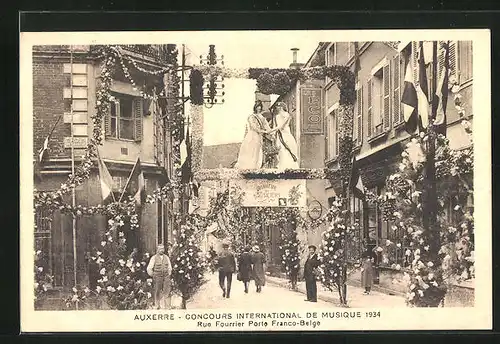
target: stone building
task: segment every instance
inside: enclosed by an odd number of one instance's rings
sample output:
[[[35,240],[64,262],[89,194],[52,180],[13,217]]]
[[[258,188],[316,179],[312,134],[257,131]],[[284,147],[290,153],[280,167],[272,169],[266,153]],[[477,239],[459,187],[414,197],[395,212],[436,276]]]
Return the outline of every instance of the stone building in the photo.
[[[54,128],[48,144],[49,152],[35,181],[35,188],[38,192],[58,190],[67,179],[72,170],[72,161],[77,167],[93,132],[92,116],[96,113],[96,91],[100,76],[100,62],[94,55],[94,46],[35,46],[33,50],[33,107],[34,153],[39,150],[50,131]],[[118,62],[110,92],[117,100],[111,104],[110,112],[103,121],[104,143],[99,148],[100,155],[109,170],[114,182],[113,190],[116,200],[120,197],[134,163],[140,158],[146,186],[146,193],[150,193],[165,183],[173,173],[169,123],[164,119],[168,106],[162,106],[161,113],[151,115],[146,100],[140,96],[139,87],[149,94],[156,90],[165,89],[163,73],[147,73],[165,68],[166,46],[128,45],[119,47],[130,74],[127,78]],[[54,287],[67,287],[75,285],[73,264],[76,259],[77,273],[77,284],[87,285],[89,279],[88,252],[98,245],[101,235],[106,229],[107,219],[98,215],[78,217],[76,223],[76,238],[73,237],[72,217],[57,212],[48,220],[40,210],[35,216],[35,238],[36,248],[42,251],[46,259],[48,268],[54,277]],[[139,232],[126,231],[128,249],[135,247],[144,252],[153,252],[157,243],[166,242],[171,225],[172,201],[143,205]],[[102,198],[96,161],[89,179],[75,189],[76,205],[94,206],[102,203]],[[63,198],[66,203],[72,203],[71,193]],[[73,239],[76,243],[76,257],[73,253]],[[130,78],[134,79],[136,87],[132,85]]]

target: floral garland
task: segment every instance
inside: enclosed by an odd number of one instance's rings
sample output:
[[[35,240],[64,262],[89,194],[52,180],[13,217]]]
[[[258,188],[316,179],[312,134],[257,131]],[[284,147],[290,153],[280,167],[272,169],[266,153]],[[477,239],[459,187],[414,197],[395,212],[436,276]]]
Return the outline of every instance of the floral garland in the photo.
[[[429,232],[422,225],[422,198],[423,184],[422,171],[424,167],[427,136],[424,132],[412,139],[402,154],[402,161],[397,172],[387,178],[387,192],[378,198],[378,202],[383,209],[385,219],[393,222],[392,231],[403,233],[401,242],[387,242],[376,250],[382,254],[383,262],[388,263],[391,250],[403,250],[408,266],[403,279],[408,283],[407,301],[409,305],[420,307],[436,307],[444,301],[448,283],[474,277],[474,224],[473,213],[463,207],[468,197],[474,195],[471,178],[473,171],[473,146],[457,151],[450,148],[448,139],[439,134],[436,141],[436,176],[438,180],[438,223],[441,239],[441,247],[437,256],[430,251]],[[461,96],[455,94],[455,103],[463,119],[463,125],[467,134],[472,135],[470,127],[460,102]],[[453,203],[451,216],[446,214],[446,207],[450,199]],[[393,263],[392,266],[397,269],[402,269],[401,265]],[[456,86],[452,91],[459,92]],[[420,154],[415,154],[415,150],[420,151]]]
[[[347,306],[347,300],[345,290],[348,273],[349,274],[347,261],[348,248],[349,244],[355,239],[355,234],[359,227],[359,224],[351,224],[345,215],[345,207],[342,203],[342,200],[336,200],[332,206],[331,210],[332,216],[329,227],[326,231],[322,233],[322,243],[319,250],[318,258],[320,262],[318,269],[318,278],[326,289],[333,292],[338,290],[340,297],[340,303]]]
[[[330,169],[288,169],[284,170],[270,169],[248,170],[228,169],[222,168],[224,169],[206,169],[195,171],[194,178],[200,181],[207,180],[220,180],[243,179],[334,179],[338,177],[340,173],[336,170]]]
[[[225,67],[215,66],[194,66],[194,69],[200,71],[205,77],[214,78],[220,76],[227,78],[244,78],[257,80],[257,87],[259,92],[266,94],[274,94],[283,95],[290,91],[295,83],[299,80],[318,79],[330,78],[336,82],[340,89],[340,105],[353,105],[355,101],[355,77],[348,67],[342,66],[321,66],[297,69],[293,68],[285,69],[254,68],[242,69],[233,69]]]
[[[192,222],[187,222],[186,226],[181,224],[179,232],[174,243],[172,255],[173,258],[172,263],[172,278],[174,282],[174,289],[180,293],[182,300],[181,309],[186,309],[186,304],[207,281],[204,276],[208,268],[208,264],[199,247],[195,239],[196,233],[200,231],[197,226]]]
[[[297,237],[297,233],[298,232],[294,231],[287,235],[282,233],[283,241],[279,248],[281,252],[282,263],[282,267],[286,275],[289,280],[290,284],[292,290],[296,290],[297,286],[297,282],[300,265],[300,242]]]

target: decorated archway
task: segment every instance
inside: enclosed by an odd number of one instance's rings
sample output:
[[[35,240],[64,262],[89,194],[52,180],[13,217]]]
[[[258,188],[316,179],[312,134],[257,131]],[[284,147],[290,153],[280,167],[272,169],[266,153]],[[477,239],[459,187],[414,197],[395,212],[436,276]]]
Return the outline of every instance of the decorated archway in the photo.
[[[342,200],[346,198],[352,154],[353,111],[355,98],[355,75],[346,66],[329,66],[295,69],[275,69],[259,68],[237,69],[210,65],[192,67],[190,80],[191,84],[190,108],[192,143],[192,163],[190,167],[196,180],[278,179],[289,180],[319,179],[340,180],[342,187],[342,194],[336,208],[316,220],[305,219],[300,213],[300,207],[273,209],[266,207],[256,207],[253,220],[245,222],[245,226],[255,226],[255,215],[262,223],[271,224],[293,218],[299,227],[305,229],[343,217],[331,230],[338,232],[338,245],[354,228],[348,228]],[[336,83],[340,91],[339,111],[340,123],[339,170],[317,169],[298,169],[281,171],[267,170],[202,170],[203,130],[203,97],[202,86],[205,79],[212,79],[218,76],[229,78],[244,78],[256,80],[258,91],[264,94],[287,94],[296,82],[327,77]],[[96,112],[92,117],[93,131],[81,163],[58,190],[50,192],[34,192],[34,207],[69,214],[75,217],[103,214],[109,218],[107,230],[91,258],[98,264],[102,276],[98,282],[98,292],[106,293],[112,307],[122,309],[147,307],[151,292],[151,282],[141,279],[148,257],[133,257],[126,255],[124,235],[122,229],[126,221],[133,228],[138,228],[141,209],[134,198],[93,206],[71,205],[63,200],[63,196],[86,181],[98,157],[98,146],[103,144],[103,124],[113,98],[110,91],[115,70],[120,70],[133,86],[138,89],[143,98],[156,102],[163,98],[172,100],[168,113],[171,134],[174,140],[173,151],[176,172],[170,182],[146,196],[146,203],[179,197],[193,181],[181,179],[182,171],[180,164],[180,146],[184,130],[184,118],[181,110],[184,99],[178,99],[180,84],[176,45],[169,45],[167,51],[168,67],[156,70],[145,69],[130,60],[128,66],[119,46],[98,46],[93,49],[101,65],[99,82],[96,93]],[[173,240],[173,255],[185,262],[174,264],[173,278],[177,289],[185,301],[194,295],[204,281],[203,272],[206,267],[204,259],[200,256],[199,239],[200,233],[211,223],[218,221],[221,213],[230,222],[241,218],[241,207],[237,205],[228,213],[227,204],[229,194],[221,193],[213,200],[208,217],[197,214],[179,214],[176,218],[176,228]],[[132,78],[129,68],[136,68],[142,72],[157,76],[164,75],[169,82],[165,89],[142,90]],[[130,300],[124,295],[131,291],[125,287],[116,291],[111,282],[125,270],[144,284],[140,296]],[[339,268],[332,280],[332,285],[345,284],[346,272],[341,265],[343,258],[339,255],[335,260]],[[67,303],[79,303],[87,294],[86,288],[79,289],[75,285],[75,294]],[[286,238],[287,245],[293,245],[293,238]],[[233,224],[227,227],[233,230],[239,227]],[[196,268],[187,269],[188,265]]]

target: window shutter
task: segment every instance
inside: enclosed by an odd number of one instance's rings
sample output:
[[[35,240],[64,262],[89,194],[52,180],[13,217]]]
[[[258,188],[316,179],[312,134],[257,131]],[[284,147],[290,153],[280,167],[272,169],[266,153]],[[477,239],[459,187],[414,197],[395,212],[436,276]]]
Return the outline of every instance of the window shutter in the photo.
[[[413,72],[413,79],[414,81],[418,80],[418,42],[414,41],[412,42],[411,59],[411,60]]]
[[[360,144],[362,143],[362,138],[363,138],[362,134],[363,124],[362,120],[363,106],[363,89],[361,86],[357,91],[357,131],[356,135],[357,139],[357,143]]]
[[[368,101],[367,108],[367,118],[368,132],[367,130],[368,137],[372,137],[373,126],[372,128],[373,122],[373,116],[372,101],[373,103],[372,94],[372,80],[371,77],[368,81],[367,86],[367,103]]]
[[[111,105],[110,105],[106,115],[104,117],[105,135],[105,137],[109,137],[110,136],[112,131],[111,124]]]
[[[400,106],[401,98],[401,56],[399,53],[393,60],[392,78],[393,82],[392,88],[393,90],[393,113],[394,119],[393,117],[394,124],[400,123],[401,119],[401,104]]]
[[[143,129],[143,106],[142,101],[141,99],[137,99],[135,100],[134,101],[134,133],[135,141],[142,141]]]
[[[460,71],[458,70],[459,62],[458,46],[457,41],[451,41],[450,40],[449,53],[450,61],[449,59],[450,74],[455,77],[458,83],[460,83]]]
[[[391,67],[390,63],[383,67],[383,119],[382,117],[383,126],[386,130],[390,128],[391,120],[390,112],[391,108],[390,104],[391,96],[390,98],[391,71]]]
[[[335,111],[334,114],[334,120],[335,126],[334,130],[335,138],[335,148],[334,153],[335,151],[335,156],[338,156],[339,150],[339,132],[338,127],[339,123],[338,116],[339,118],[337,111]]]

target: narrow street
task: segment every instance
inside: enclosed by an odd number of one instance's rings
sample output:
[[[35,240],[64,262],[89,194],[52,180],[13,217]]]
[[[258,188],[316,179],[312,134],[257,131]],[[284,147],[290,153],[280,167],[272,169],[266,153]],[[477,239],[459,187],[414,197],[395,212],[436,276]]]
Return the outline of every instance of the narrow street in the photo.
[[[230,298],[223,298],[221,289],[218,284],[218,278],[216,274],[214,275],[210,275],[210,279],[187,305],[187,309],[241,309],[257,311],[268,310],[291,309],[302,308],[307,309],[335,307],[333,304],[319,300],[317,303],[313,303],[304,301],[305,295],[267,282],[260,294],[256,293],[255,286],[252,280],[248,295],[244,293],[243,283],[237,280],[234,274],[232,285]],[[172,302],[177,307],[180,303],[180,299],[176,298]]]
[[[293,291],[284,286],[279,285],[270,281],[272,279],[276,282],[276,278],[268,278],[266,285],[260,294],[255,292],[255,286],[252,280],[248,295],[245,295],[242,282],[236,280],[236,276],[234,274],[231,292],[231,297],[228,299],[222,297],[222,293],[219,287],[217,274],[208,275],[209,280],[187,305],[187,309],[241,309],[257,311],[267,310],[290,309],[302,309],[339,308],[337,294],[323,290],[323,288],[318,282],[318,303],[313,303],[304,301],[305,297],[303,293]],[[363,289],[349,285],[348,292],[348,306],[352,308],[406,308],[405,300],[402,296],[389,295],[375,291],[372,291],[370,295],[363,295]],[[179,307],[181,301],[179,297],[174,297],[172,302],[175,307]],[[305,291],[304,283],[299,283],[299,290]],[[331,300],[331,302],[323,301],[324,299]]]

